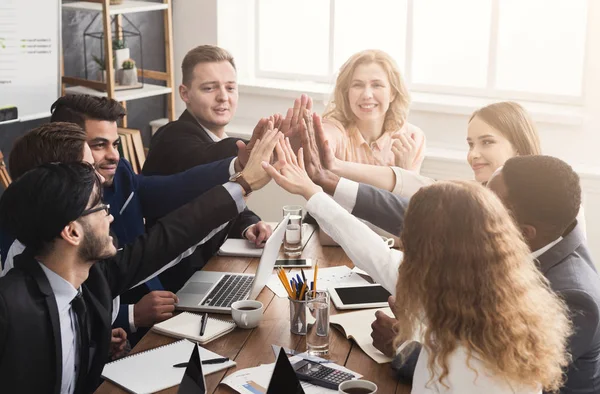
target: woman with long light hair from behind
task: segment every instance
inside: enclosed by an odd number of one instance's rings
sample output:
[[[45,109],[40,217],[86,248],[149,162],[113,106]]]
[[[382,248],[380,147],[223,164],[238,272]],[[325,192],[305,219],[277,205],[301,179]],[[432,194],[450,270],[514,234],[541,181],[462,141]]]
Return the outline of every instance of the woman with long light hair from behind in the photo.
[[[557,391],[563,383],[563,368],[568,365],[567,340],[571,330],[565,305],[550,289],[546,280],[536,267],[530,252],[519,231],[503,205],[492,192],[473,182],[440,182],[419,190],[410,201],[401,238],[404,246],[404,261],[400,266],[396,292],[397,344],[412,336],[422,328],[422,350],[415,370],[412,393],[508,393],[525,394]]]

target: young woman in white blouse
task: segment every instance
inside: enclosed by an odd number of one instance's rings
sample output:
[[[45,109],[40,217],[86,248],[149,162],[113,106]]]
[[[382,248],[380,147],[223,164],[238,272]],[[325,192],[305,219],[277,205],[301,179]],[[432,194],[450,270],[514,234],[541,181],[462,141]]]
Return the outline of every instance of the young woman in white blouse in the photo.
[[[404,261],[397,271],[395,314],[399,317],[397,343],[412,338],[421,327],[423,348],[418,359],[412,389],[413,394],[445,393],[450,394],[541,394],[542,390],[557,391],[562,384],[564,367],[568,364],[566,341],[571,332],[565,304],[550,290],[547,282],[537,268],[519,231],[499,199],[490,191],[473,182],[439,182],[417,191],[408,206],[402,238],[405,251]],[[336,228],[350,225],[363,236],[371,231],[327,196],[306,174],[301,151],[297,160],[288,143],[283,146],[286,163],[279,172],[264,161],[263,166],[274,180],[287,191],[304,196],[308,200],[307,209],[321,223],[323,219],[342,218],[343,224],[335,223]],[[312,208],[323,204],[335,212],[325,218]]]

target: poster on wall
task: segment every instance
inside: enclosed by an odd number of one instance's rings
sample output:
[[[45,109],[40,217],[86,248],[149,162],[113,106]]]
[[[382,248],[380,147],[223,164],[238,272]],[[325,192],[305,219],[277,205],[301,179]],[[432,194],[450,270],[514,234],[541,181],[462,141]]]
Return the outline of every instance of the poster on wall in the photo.
[[[50,105],[60,94],[60,0],[0,0],[0,122],[14,121],[19,120],[23,121],[50,116]]]

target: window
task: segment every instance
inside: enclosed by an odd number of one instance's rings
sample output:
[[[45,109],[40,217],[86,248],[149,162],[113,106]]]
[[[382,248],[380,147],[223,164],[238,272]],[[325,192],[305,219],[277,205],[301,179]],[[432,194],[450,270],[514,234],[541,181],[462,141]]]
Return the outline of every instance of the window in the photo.
[[[333,82],[338,69],[350,55],[363,49],[374,48],[384,50],[396,60],[411,91],[468,95],[506,99],[519,99],[563,103],[580,104],[582,100],[587,26],[588,0],[368,0],[305,0],[299,4],[296,0],[255,0],[253,75],[259,77],[325,82]]]

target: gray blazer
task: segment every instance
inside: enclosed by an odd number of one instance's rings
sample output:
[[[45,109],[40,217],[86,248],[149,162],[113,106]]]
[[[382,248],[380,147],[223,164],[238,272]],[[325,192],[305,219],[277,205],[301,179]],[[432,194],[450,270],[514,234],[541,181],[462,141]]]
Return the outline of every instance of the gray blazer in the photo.
[[[581,225],[577,225],[568,235],[538,258],[540,269],[549,281],[553,290],[563,298],[569,309],[575,332],[570,339],[569,347],[573,361],[567,372],[567,381],[561,390],[562,394],[600,393],[600,278],[586,246],[584,233]]]
[[[351,213],[358,218],[365,220],[378,227],[392,234],[398,236],[403,229],[404,221],[404,216],[409,200],[408,198],[400,197],[391,192],[374,187],[360,182],[355,206]]]
[[[585,235],[582,225],[578,225],[558,243],[538,258],[540,269],[550,283],[553,290],[563,298],[569,309],[575,332],[570,339],[569,348],[573,361],[567,371],[567,381],[561,390],[562,394],[584,394],[600,393],[600,278],[585,243]],[[403,228],[405,211],[408,204],[408,199],[400,197],[390,192],[360,183],[355,207],[351,213],[393,234],[399,234]],[[397,372],[406,380],[410,380],[411,372],[406,370],[414,367],[417,355],[411,355],[412,365],[405,365]]]

